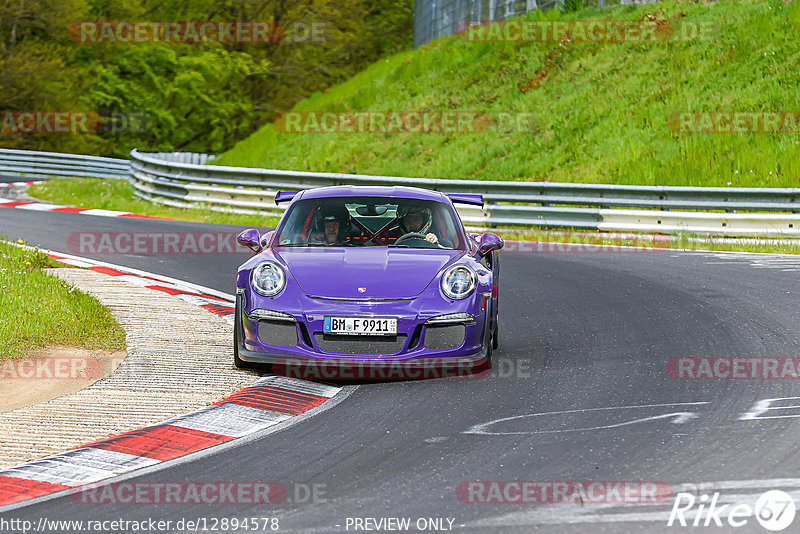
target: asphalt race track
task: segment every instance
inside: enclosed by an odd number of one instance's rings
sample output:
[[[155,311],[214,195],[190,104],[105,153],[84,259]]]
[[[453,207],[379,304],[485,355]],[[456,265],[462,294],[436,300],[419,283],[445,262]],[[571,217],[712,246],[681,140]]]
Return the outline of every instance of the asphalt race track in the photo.
[[[662,481],[680,489],[715,482],[722,499],[780,489],[791,493],[800,487],[800,412],[800,382],[788,379],[699,380],[670,378],[666,362],[677,357],[800,357],[799,258],[762,261],[760,256],[670,252],[626,252],[594,253],[567,249],[549,253],[503,253],[500,295],[500,347],[495,353],[495,370],[484,378],[360,384],[341,404],[284,430],[186,462],[162,464],[162,469],[132,478],[130,482],[280,481],[288,490],[288,500],[276,505],[82,504],[66,496],[0,514],[5,519],[92,519],[161,520],[277,517],[282,532],[354,532],[353,518],[411,518],[412,529],[418,518],[451,518],[454,532],[675,532],[694,530],[665,524],[672,501],[660,505],[581,505],[560,503],[472,502],[456,489],[471,481]],[[68,253],[67,237],[76,232],[238,231],[239,227],[152,220],[129,220],[0,208],[0,235]],[[232,294],[236,267],[248,254],[91,255],[86,256],[182,279]],[[752,519],[736,532],[766,532]],[[696,530],[730,531],[727,525]],[[317,488],[316,498],[304,498],[311,487]],[[759,400],[798,397],[768,404]]]

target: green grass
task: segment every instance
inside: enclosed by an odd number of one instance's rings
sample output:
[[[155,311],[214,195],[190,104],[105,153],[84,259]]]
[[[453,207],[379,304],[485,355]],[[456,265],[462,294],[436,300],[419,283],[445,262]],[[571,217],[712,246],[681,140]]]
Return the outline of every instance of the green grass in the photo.
[[[278,222],[278,217],[247,215],[219,212],[208,209],[196,208],[181,208],[158,205],[135,196],[133,187],[125,180],[108,180],[89,178],[77,178],[75,179],[53,179],[39,185],[31,186],[27,194],[39,199],[57,204],[88,208],[122,211],[144,215],[188,221],[221,224],[233,224],[247,226],[273,226]]]
[[[608,235],[600,232],[528,230],[519,230],[497,229],[493,231],[508,241],[518,241],[527,243],[521,250],[548,252],[546,251],[561,252],[558,247],[541,244],[550,243],[567,243],[587,246],[587,250],[596,250],[591,247],[605,245],[612,247],[643,247],[656,249],[719,251],[786,254],[800,254],[800,241],[787,239],[739,239],[713,238],[706,236],[683,233],[675,236],[655,235],[645,235],[632,237]],[[581,249],[570,249],[578,253]]]
[[[758,242],[746,243],[732,243],[721,241],[717,241],[706,238],[687,236],[681,236],[678,240],[668,244],[665,248],[688,250],[721,251],[760,253],[791,254],[800,254],[800,243],[794,242],[756,243]]]
[[[601,10],[589,9],[568,15],[531,13],[528,18],[641,20],[646,16],[677,23],[707,24],[712,28],[711,39],[634,43],[477,43],[451,36],[380,61],[348,81],[298,103],[294,110],[333,111],[421,111],[463,110],[487,112],[491,117],[502,112],[531,114],[523,132],[507,126],[493,126],[485,132],[464,134],[384,133],[278,133],[272,124],[265,126],[216,160],[213,164],[418,177],[657,185],[793,187],[800,185],[800,139],[797,134],[674,134],[667,123],[670,116],[679,111],[800,111],[800,0],[786,4],[781,0],[685,0]]]
[[[119,350],[125,348],[125,332],[112,316],[110,312],[95,299],[75,289],[59,279],[44,273],[41,268],[62,266],[39,251],[22,248],[0,242],[0,360],[24,356],[33,350],[47,345],[54,344],[93,349]]]

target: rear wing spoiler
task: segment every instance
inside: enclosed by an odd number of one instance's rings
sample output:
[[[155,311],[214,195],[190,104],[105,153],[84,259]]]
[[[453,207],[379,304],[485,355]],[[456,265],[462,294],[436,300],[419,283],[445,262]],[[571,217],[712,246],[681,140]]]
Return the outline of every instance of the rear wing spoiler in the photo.
[[[468,204],[483,207],[484,203],[482,195],[478,194],[447,194],[448,198],[454,203]],[[280,191],[276,194],[275,201],[276,204],[291,201],[298,192],[294,191]]]
[[[283,202],[287,202],[292,200],[298,193],[297,191],[278,191],[275,198],[275,203],[278,204]]]
[[[457,203],[466,204],[479,206],[483,207],[484,203],[483,198],[481,194],[447,194],[452,203]]]

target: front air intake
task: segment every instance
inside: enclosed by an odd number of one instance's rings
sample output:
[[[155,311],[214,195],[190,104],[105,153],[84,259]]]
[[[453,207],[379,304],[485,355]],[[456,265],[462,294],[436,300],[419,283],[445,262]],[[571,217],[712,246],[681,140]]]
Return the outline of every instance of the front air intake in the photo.
[[[428,325],[425,327],[424,342],[424,346],[428,349],[453,349],[462,345],[465,337],[465,325],[460,324],[454,325]]]

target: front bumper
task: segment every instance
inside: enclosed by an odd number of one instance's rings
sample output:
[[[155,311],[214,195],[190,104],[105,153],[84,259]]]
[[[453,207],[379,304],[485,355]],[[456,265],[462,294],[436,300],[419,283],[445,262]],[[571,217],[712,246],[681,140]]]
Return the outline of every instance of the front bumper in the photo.
[[[327,309],[317,303],[317,308],[302,314],[291,314],[292,320],[281,319],[265,321],[276,328],[270,331],[279,335],[269,337],[275,344],[263,343],[263,320],[253,319],[244,309],[244,295],[238,294],[236,301],[235,327],[237,331],[239,357],[243,361],[256,364],[271,364],[275,372],[281,374],[305,373],[304,379],[317,370],[320,378],[360,378],[368,374],[373,378],[392,378],[391,373],[401,378],[419,378],[462,375],[489,367],[487,339],[491,314],[491,298],[485,299],[480,314],[474,314],[474,324],[462,325],[463,342],[449,348],[430,348],[432,336],[428,331],[432,326],[425,325],[413,308],[413,302],[408,302],[406,311],[393,302],[391,311],[374,305],[369,311],[372,315],[398,315],[398,337],[383,340],[364,338],[360,336],[324,336],[321,331],[323,315],[333,315],[329,303]],[[335,315],[356,315],[364,312],[360,303],[339,302]],[[358,352],[359,344],[367,348],[367,352]],[[388,376],[381,376],[381,370]]]

